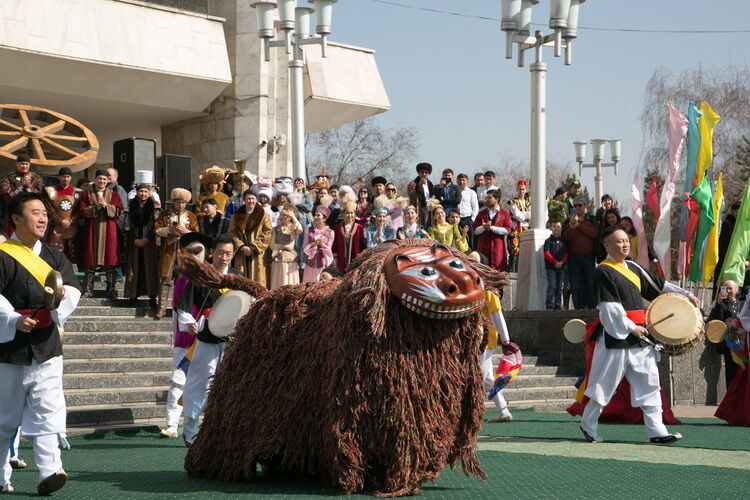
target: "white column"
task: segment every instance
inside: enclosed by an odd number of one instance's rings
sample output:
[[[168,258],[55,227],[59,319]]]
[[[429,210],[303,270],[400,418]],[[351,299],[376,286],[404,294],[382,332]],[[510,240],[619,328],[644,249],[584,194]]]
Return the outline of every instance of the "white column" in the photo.
[[[304,125],[304,98],[303,93],[304,89],[303,78],[303,73],[304,63],[302,59],[302,51],[296,45],[293,49],[294,53],[294,57],[289,63],[290,73],[292,129],[293,168],[295,177],[300,177],[307,182],[305,158],[304,137],[305,132]]]
[[[541,47],[537,47],[537,62],[530,65],[531,83],[531,150],[530,154],[531,168],[532,206],[531,229],[522,233],[520,241],[519,255],[517,308],[522,311],[545,309],[545,296],[547,283],[543,253],[543,244],[551,232],[545,228],[547,216],[546,196],[546,79],[547,65],[541,61]]]
[[[594,160],[595,170],[595,195],[594,206],[598,207],[601,201],[601,197],[603,196],[603,178],[602,173],[601,160]]]

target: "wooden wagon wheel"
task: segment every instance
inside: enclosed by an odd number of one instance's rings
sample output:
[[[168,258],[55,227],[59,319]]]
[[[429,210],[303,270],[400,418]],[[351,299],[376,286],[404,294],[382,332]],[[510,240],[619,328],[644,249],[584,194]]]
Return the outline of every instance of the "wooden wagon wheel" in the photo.
[[[27,153],[31,158],[32,170],[42,175],[56,175],[60,167],[68,167],[74,172],[83,170],[95,163],[99,148],[98,140],[91,131],[75,119],[48,109],[32,106],[9,104],[0,106],[0,166],[15,168],[16,156],[21,153]]]

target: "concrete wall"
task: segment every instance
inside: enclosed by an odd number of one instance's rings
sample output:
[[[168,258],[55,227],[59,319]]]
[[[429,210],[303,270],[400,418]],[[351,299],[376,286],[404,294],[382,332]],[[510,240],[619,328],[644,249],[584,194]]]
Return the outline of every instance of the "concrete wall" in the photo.
[[[197,176],[200,171],[214,164],[227,168],[234,168],[234,159],[247,159],[246,170],[257,175],[273,177],[292,174],[291,157],[287,147],[282,147],[278,154],[270,154],[263,143],[275,135],[291,135],[288,104],[288,75],[287,56],[283,51],[273,50],[271,63],[260,62],[263,56],[261,40],[257,37],[256,13],[247,2],[226,2],[211,3],[211,14],[225,18],[224,29],[233,81],[210,106],[206,115],[176,122],[162,127],[162,153],[185,155],[193,158],[194,189],[198,187]]]

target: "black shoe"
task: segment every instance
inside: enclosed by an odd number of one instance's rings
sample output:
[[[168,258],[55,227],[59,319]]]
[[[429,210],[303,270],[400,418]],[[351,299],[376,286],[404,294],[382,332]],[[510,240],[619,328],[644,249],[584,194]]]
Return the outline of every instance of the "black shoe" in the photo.
[[[9,464],[13,470],[21,469],[26,469],[27,465],[25,461],[21,459],[15,459],[15,458],[9,460]]]
[[[602,443],[604,440],[600,437],[599,436],[593,437],[586,432],[581,425],[580,429],[582,432],[586,441],[589,443]]]
[[[546,310],[552,310],[553,308],[553,306],[551,305],[546,305]]]
[[[682,435],[679,433],[675,433],[673,434],[669,434],[665,436],[656,437],[650,438],[650,443],[657,444],[667,444],[672,443],[681,439],[682,439]]]
[[[190,447],[192,443],[188,442],[185,436],[183,434],[183,438],[186,448],[188,448]]]
[[[60,469],[59,471],[47,477],[38,484],[37,490],[39,495],[46,496],[62,488],[65,484],[68,477],[64,470]]]

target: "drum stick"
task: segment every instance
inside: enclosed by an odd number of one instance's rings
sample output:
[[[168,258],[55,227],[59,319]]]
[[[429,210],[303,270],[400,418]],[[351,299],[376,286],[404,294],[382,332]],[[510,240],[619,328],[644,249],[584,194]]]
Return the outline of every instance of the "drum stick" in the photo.
[[[652,328],[657,325],[675,316],[675,314],[673,313],[671,313],[657,321],[646,327],[648,329]]]

